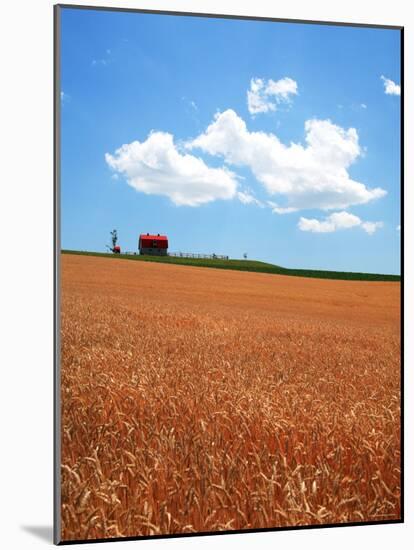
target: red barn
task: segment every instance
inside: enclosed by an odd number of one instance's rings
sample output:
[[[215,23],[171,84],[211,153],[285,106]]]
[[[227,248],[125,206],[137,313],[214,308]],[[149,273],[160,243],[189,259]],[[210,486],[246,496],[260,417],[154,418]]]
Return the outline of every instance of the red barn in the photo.
[[[168,240],[167,236],[158,234],[156,235],[151,235],[149,233],[145,234],[141,234],[139,238],[139,254],[160,255],[167,255],[168,247]]]

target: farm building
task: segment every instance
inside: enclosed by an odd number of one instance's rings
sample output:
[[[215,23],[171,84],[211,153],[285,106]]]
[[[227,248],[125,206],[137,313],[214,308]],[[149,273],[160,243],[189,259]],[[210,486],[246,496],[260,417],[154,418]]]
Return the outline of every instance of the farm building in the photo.
[[[167,255],[168,247],[168,240],[167,236],[158,234],[156,235],[151,235],[149,233],[145,234],[141,234],[139,238],[139,254],[158,255]]]

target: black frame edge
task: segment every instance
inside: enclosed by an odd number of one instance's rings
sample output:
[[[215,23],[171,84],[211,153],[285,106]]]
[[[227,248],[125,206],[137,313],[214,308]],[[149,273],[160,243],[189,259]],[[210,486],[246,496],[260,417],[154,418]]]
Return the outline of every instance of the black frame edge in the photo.
[[[53,150],[53,202],[54,206],[53,219],[53,257],[54,275],[53,279],[54,293],[54,308],[53,315],[54,337],[54,352],[53,385],[54,390],[53,407],[53,424],[54,428],[53,441],[53,474],[54,478],[53,489],[53,541],[56,545],[61,543],[61,482],[60,478],[61,446],[60,421],[61,416],[60,405],[60,294],[60,201],[60,115],[61,102],[60,93],[60,19],[61,9],[59,5],[53,5],[53,12],[53,89],[53,133],[54,137]]]
[[[405,93],[404,89],[405,69],[404,44],[404,27],[400,31],[400,84],[401,88],[400,107],[400,190],[401,194],[400,201],[400,268],[401,278],[400,301],[400,336],[401,340],[400,375],[400,403],[401,407],[400,418],[400,452],[401,472],[400,476],[401,492],[401,502],[400,506],[401,512],[401,522],[405,523],[405,498],[404,475],[405,459],[404,454],[405,450],[404,441],[404,393],[405,381],[404,377],[405,355],[404,350],[405,338],[404,334],[405,326],[405,310],[404,306],[405,288],[405,273],[404,250],[405,235],[404,226],[405,182],[405,130],[404,109]]]
[[[343,22],[333,21],[308,20],[284,18],[276,18],[268,16],[259,16],[237,15],[217,13],[185,12],[169,10],[162,10],[138,8],[84,5],[68,4],[56,4],[61,8],[88,10],[124,12],[150,14],[211,18],[246,20],[264,21],[286,23],[313,24],[328,26],[347,26],[369,28],[378,28],[396,30],[401,30],[405,27],[398,25],[393,25]]]

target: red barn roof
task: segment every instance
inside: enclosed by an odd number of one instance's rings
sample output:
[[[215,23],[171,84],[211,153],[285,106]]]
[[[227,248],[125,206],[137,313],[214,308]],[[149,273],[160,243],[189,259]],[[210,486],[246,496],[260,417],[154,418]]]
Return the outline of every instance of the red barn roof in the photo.
[[[168,240],[167,236],[163,235],[141,234],[139,238],[139,247],[146,248],[168,248]]]

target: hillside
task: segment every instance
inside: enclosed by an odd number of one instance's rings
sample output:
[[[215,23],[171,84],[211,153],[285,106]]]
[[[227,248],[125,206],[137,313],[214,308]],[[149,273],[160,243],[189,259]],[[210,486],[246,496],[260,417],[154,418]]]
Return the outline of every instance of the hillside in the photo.
[[[155,262],[202,267],[265,273],[274,274],[327,279],[373,281],[401,281],[400,275],[375,274],[367,273],[347,272],[286,268],[276,265],[253,260],[247,260],[231,259],[227,260],[213,259],[202,259],[154,256],[115,254],[94,252],[67,250],[62,250],[62,254],[72,254],[93,256],[138,261]]]

